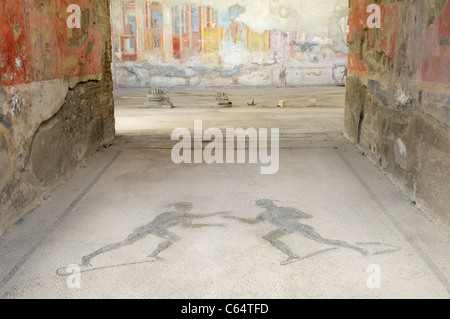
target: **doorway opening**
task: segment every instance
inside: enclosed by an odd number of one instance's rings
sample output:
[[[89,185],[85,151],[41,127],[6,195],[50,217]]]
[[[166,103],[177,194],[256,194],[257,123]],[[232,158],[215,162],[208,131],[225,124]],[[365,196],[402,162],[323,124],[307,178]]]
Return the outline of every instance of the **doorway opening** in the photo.
[[[342,133],[343,126],[347,65],[348,1],[339,1],[331,8],[321,3],[312,8],[310,1],[283,1],[271,0],[261,4],[247,1],[236,4],[232,1],[214,2],[201,6],[189,0],[176,2],[156,1],[117,0],[111,2],[113,56],[116,108],[116,127],[118,135],[165,135],[180,127],[192,128],[194,120],[203,120],[208,127],[228,128],[233,127],[279,127],[287,134],[311,134]],[[162,88],[167,92],[173,105],[174,109],[159,109],[145,108],[148,90],[153,87]],[[227,109],[218,108],[215,96],[220,91],[228,95],[233,107]]]

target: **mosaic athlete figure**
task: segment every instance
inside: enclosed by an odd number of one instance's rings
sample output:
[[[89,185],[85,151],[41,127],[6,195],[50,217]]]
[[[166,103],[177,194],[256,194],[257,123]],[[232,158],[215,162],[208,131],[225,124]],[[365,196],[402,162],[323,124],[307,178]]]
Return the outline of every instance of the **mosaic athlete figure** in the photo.
[[[301,260],[301,258],[296,254],[283,242],[278,239],[280,238],[295,233],[299,233],[304,237],[314,241],[320,244],[324,244],[333,246],[346,248],[354,250],[358,252],[362,255],[368,255],[368,251],[360,247],[348,243],[344,241],[325,239],[311,226],[300,223],[300,219],[309,219],[314,217],[295,208],[287,207],[277,207],[272,200],[263,199],[256,201],[256,205],[265,210],[254,219],[246,219],[233,216],[225,216],[225,218],[234,219],[247,224],[256,224],[267,221],[278,227],[279,228],[261,237],[270,242],[272,246],[273,246],[288,256],[288,258],[281,264],[284,265]]]
[[[179,225],[183,227],[190,228],[217,227],[225,227],[225,224],[194,224],[193,221],[197,219],[201,219],[219,215],[226,215],[230,213],[226,212],[223,212],[201,215],[189,213],[193,208],[192,203],[184,202],[173,204],[175,211],[166,212],[159,215],[151,222],[143,226],[136,228],[131,235],[123,241],[105,246],[90,254],[83,257],[81,266],[92,267],[91,260],[98,255],[127,246],[131,245],[147,236],[151,234],[164,239],[159,245],[148,257],[160,259],[159,254],[163,251],[167,249],[175,243],[181,240],[181,237],[167,230],[168,228],[177,226]]]

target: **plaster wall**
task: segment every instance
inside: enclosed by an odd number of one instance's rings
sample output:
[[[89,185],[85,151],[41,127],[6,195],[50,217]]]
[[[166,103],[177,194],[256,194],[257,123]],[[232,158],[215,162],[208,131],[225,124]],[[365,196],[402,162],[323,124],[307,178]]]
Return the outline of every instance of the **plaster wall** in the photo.
[[[447,0],[429,1],[399,1],[385,0],[377,1],[381,9],[381,28],[370,29],[366,22],[368,17],[367,6],[374,2],[366,0],[358,1],[351,0],[350,16],[349,55],[345,125],[346,132],[352,141],[360,144],[403,190],[409,194],[418,204],[429,211],[436,221],[446,226],[450,226],[450,182],[450,72],[450,4]]]
[[[32,209],[56,186],[66,179],[80,162],[114,137],[114,123],[112,87],[109,1],[79,0],[75,1],[57,0],[20,0],[0,2],[0,119],[0,235]],[[72,3],[79,4],[81,11],[81,29],[67,27],[67,20],[71,12],[67,12],[67,6]]]

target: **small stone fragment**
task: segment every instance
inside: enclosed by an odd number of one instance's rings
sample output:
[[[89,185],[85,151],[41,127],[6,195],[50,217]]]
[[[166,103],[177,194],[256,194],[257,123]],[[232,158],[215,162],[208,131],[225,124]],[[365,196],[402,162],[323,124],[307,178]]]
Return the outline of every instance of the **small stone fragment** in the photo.
[[[286,107],[286,101],[285,100],[281,100],[279,101],[277,106],[282,108]]]
[[[149,89],[149,92],[147,96],[147,101],[144,105],[144,108],[173,108],[173,104],[170,101],[170,99],[167,92],[166,92],[160,88],[153,87]]]
[[[317,99],[312,98],[314,99],[309,99],[308,102],[307,107],[317,107]]]
[[[218,107],[224,108],[228,107],[232,107],[232,103],[233,102],[229,101],[229,95],[223,92],[218,92],[216,95],[216,99],[218,102]]]

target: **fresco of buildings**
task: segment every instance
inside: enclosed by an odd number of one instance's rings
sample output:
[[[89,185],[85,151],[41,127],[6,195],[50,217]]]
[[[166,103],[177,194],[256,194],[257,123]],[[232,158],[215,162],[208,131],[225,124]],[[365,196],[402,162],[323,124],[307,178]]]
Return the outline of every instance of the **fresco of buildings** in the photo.
[[[324,37],[316,37],[300,30],[287,32],[279,30],[269,29],[261,33],[255,32],[240,20],[240,15],[246,12],[246,8],[237,4],[229,8],[227,12],[219,12],[212,6],[166,5],[164,0],[159,1],[145,0],[114,0],[111,5],[115,81],[117,87],[147,87],[151,85],[170,86],[194,85],[205,86],[206,81],[209,86],[238,85],[258,86],[271,85],[320,85],[343,84],[345,79],[347,56],[345,50],[336,50],[334,40]],[[337,28],[342,28],[342,37],[345,38],[348,33],[345,16],[335,23]]]

